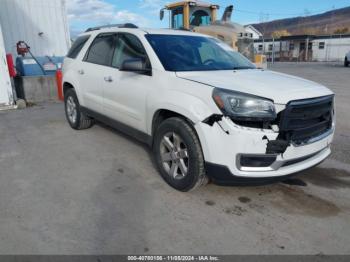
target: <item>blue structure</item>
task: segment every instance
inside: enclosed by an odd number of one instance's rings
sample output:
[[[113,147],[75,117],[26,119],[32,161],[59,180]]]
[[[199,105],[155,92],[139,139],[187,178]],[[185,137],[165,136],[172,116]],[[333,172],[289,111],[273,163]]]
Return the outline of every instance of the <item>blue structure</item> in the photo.
[[[22,76],[34,76],[51,75],[55,75],[56,71],[62,67],[62,65],[64,57],[50,57],[46,56],[40,57],[35,57],[35,60],[33,57],[27,56],[25,57],[17,57],[16,60],[16,68],[18,73]]]

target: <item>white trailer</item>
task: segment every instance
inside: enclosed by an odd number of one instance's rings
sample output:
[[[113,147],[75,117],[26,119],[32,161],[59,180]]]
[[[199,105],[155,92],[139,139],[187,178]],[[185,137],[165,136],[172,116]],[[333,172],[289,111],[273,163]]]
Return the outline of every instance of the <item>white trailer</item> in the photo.
[[[8,106],[13,104],[13,96],[11,83],[8,68],[6,59],[6,55],[3,38],[1,27],[1,24],[0,27],[0,108],[4,106]]]

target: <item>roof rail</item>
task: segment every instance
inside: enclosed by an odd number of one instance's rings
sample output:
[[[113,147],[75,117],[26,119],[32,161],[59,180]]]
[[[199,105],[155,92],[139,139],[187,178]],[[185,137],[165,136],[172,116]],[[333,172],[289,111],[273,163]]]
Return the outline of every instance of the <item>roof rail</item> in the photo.
[[[88,32],[102,29],[107,28],[111,28],[115,27],[120,28],[138,28],[135,24],[129,23],[125,23],[123,24],[115,24],[103,25],[101,26],[88,28],[85,32]]]

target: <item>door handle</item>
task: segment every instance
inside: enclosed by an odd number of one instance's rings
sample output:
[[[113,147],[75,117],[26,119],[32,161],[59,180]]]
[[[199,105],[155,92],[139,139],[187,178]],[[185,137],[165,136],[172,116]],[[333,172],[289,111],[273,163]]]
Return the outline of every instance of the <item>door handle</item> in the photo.
[[[107,82],[113,82],[113,78],[111,76],[107,76],[103,78],[105,79],[104,80]]]
[[[82,75],[84,74],[84,70],[80,69],[82,70],[78,70],[78,73]]]

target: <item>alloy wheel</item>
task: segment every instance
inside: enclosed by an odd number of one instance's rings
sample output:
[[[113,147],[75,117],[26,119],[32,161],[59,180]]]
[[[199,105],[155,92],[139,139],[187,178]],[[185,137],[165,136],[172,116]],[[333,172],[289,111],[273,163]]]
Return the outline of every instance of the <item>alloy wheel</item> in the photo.
[[[75,102],[73,97],[71,96],[69,96],[66,103],[66,108],[68,117],[70,122],[73,124],[76,122],[77,118],[77,106]]]
[[[160,146],[160,154],[162,163],[164,168],[168,175],[175,179],[182,179],[187,175],[189,167],[189,163],[188,150],[186,145],[183,141],[179,135],[174,132],[169,132],[164,135],[161,141]]]

